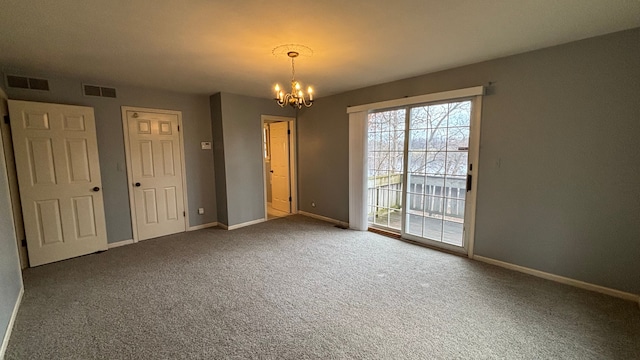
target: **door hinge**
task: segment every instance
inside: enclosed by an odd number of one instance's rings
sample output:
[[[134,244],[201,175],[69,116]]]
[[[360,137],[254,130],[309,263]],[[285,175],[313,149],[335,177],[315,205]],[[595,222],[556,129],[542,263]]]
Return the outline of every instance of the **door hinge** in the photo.
[[[292,197],[290,195],[289,199],[290,203],[292,201]]]
[[[179,131],[180,131],[180,127],[178,124],[177,129]]]
[[[8,115],[6,115],[5,114],[4,119],[5,124],[10,124],[10,116]]]
[[[21,241],[21,245],[22,247],[26,247],[27,246],[27,242],[26,239],[22,239]]]
[[[289,130],[287,130],[287,134],[291,134],[291,131]]]

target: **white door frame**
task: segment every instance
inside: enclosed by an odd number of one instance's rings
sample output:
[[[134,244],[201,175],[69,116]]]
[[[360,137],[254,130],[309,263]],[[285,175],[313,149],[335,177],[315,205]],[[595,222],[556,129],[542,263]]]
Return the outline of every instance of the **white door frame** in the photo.
[[[121,109],[124,138],[128,188],[131,215],[131,219],[133,238],[134,243],[139,242],[135,209],[135,201],[133,191],[133,172],[131,162],[128,124],[127,111],[142,112],[149,112],[154,113],[176,115],[178,119],[179,135],[179,146],[180,152],[183,189],[184,208],[185,214],[184,218],[185,224],[185,231],[189,230],[189,218],[186,173],[186,169],[184,149],[184,129],[182,125],[182,111],[126,106],[122,106]]]
[[[297,183],[297,140],[297,130],[295,124],[295,118],[291,117],[276,116],[270,115],[261,115],[261,133],[263,132],[265,123],[277,122],[281,122],[285,121],[289,123],[289,131],[290,129],[289,140],[290,145],[289,148],[290,178],[290,195],[292,199],[291,204],[291,214],[298,214]],[[264,221],[268,219],[267,191],[266,170],[264,155],[265,151],[265,142],[261,140],[262,175],[264,199]]]
[[[26,246],[22,246],[22,240],[26,239],[22,213],[21,200],[19,192],[16,167],[13,146],[13,142],[10,125],[2,121],[0,124],[0,131],[4,148],[5,162],[12,208],[14,228],[16,235],[17,247],[19,255],[21,269],[28,268],[28,255]],[[1,87],[0,89],[0,119],[9,115],[8,106],[8,97]]]

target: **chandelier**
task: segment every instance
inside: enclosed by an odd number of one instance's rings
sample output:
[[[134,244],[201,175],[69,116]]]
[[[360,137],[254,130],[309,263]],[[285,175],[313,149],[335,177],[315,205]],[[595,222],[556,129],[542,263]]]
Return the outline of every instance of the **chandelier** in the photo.
[[[300,47],[304,50],[312,51],[312,50],[301,45],[282,45],[273,50],[274,55],[276,55],[278,50],[288,50],[286,54],[291,60],[292,73],[291,86],[291,93],[285,93],[283,88],[282,90],[278,84],[275,85],[275,99],[277,104],[281,107],[289,105],[300,110],[303,106],[310,107],[313,105],[313,89],[309,86],[306,93],[302,90],[302,86],[300,82],[295,79],[295,66],[294,61],[296,57],[301,56],[299,51],[290,50],[292,46]]]

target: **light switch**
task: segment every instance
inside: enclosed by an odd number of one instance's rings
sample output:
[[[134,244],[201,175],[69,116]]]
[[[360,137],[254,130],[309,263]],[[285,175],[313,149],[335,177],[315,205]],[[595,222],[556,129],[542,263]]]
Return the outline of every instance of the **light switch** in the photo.
[[[204,150],[211,150],[212,148],[212,143],[210,142],[201,142],[201,149]]]

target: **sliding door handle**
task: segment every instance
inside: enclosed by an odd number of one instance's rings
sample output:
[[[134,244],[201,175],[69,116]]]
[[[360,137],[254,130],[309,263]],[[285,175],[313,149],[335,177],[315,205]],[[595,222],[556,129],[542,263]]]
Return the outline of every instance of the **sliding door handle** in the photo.
[[[472,187],[472,175],[470,174],[467,175],[466,184],[466,190],[467,192],[471,191]]]

